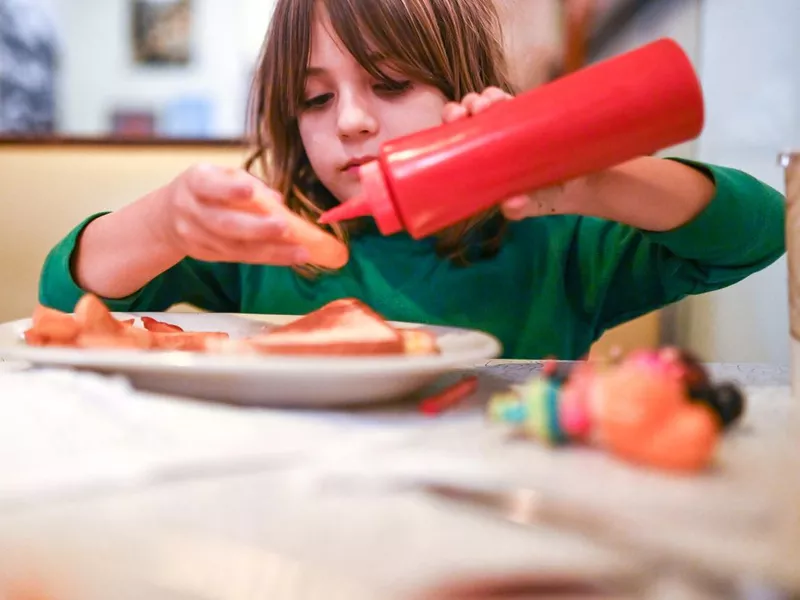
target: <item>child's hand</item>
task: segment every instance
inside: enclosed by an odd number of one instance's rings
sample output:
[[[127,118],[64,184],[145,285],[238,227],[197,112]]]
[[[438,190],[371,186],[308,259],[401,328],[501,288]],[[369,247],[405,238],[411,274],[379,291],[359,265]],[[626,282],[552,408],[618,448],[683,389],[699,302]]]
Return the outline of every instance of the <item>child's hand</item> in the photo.
[[[279,265],[303,264],[309,259],[308,250],[287,240],[287,222],[280,216],[256,213],[250,209],[255,201],[255,194],[277,196],[277,192],[268,188],[259,180],[243,170],[229,169],[208,165],[195,165],[177,177],[167,188],[159,218],[159,233],[166,243],[182,255],[206,261],[252,263]]]
[[[502,203],[501,210],[507,219],[516,220],[534,216],[541,216],[564,212],[563,201],[563,186],[558,186],[511,198]],[[481,94],[470,93],[465,96],[460,103],[450,102],[444,107],[443,118],[444,122],[451,122],[477,114],[496,104],[514,98],[510,94],[496,87],[488,87]]]

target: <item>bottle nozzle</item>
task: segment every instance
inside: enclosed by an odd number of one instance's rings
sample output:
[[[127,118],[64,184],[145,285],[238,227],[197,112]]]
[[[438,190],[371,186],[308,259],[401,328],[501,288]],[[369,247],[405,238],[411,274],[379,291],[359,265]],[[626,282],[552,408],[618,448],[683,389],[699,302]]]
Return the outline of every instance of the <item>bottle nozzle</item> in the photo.
[[[318,221],[321,224],[330,224],[361,217],[369,216],[373,217],[380,231],[385,235],[393,234],[402,230],[402,224],[391,199],[388,187],[378,160],[364,164],[359,170],[359,175],[362,186],[361,194],[355,196],[322,214]]]
[[[371,207],[367,199],[363,195],[358,195],[323,213],[318,220],[319,223],[324,225],[372,215]]]

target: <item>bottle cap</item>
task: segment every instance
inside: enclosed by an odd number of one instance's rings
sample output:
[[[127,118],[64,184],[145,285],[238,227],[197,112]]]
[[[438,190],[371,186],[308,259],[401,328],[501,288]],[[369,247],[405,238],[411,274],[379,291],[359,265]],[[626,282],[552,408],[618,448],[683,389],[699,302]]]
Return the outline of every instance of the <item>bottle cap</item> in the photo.
[[[403,231],[403,226],[391,198],[389,189],[379,161],[375,160],[360,166],[359,175],[362,186],[362,193],[323,213],[317,222],[321,224],[335,223],[365,216],[372,216],[383,235],[389,235]]]

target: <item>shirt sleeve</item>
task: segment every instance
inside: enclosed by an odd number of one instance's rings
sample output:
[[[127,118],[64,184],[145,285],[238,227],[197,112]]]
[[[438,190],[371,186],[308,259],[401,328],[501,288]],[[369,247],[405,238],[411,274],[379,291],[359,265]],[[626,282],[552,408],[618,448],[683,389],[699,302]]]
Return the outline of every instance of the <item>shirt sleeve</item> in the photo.
[[[240,303],[240,286],[238,265],[231,263],[212,263],[186,258],[151,281],[139,290],[124,298],[103,300],[112,311],[126,312],[131,311],[163,311],[178,303],[189,303],[201,309],[217,312],[238,312]],[[75,281],[71,267],[74,254],[81,234],[90,222],[106,213],[98,213],[84,220],[50,251],[44,262],[39,285],[39,302],[43,305],[70,313],[80,298],[87,293]]]
[[[579,269],[584,309],[594,323],[598,337],[605,330],[691,295],[717,290],[736,283],[776,261],[785,251],[785,209],[783,196],[777,191],[742,171],[690,161],[679,161],[705,172],[715,182],[716,192],[710,204],[688,223],[667,232],[650,232],[599,219],[582,218],[576,230],[569,263]]]

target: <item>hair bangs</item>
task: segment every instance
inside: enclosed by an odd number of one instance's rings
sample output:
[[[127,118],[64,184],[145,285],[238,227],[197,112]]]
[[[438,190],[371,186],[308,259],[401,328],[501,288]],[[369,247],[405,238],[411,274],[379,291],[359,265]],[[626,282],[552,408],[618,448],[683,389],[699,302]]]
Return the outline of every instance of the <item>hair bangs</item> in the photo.
[[[416,0],[319,0],[325,9],[335,36],[341,41],[345,48],[370,75],[385,82],[390,82],[394,79],[386,74],[386,67],[391,67],[416,80],[439,87],[448,98],[453,98],[453,88],[445,83],[449,80],[446,62],[446,50],[442,42],[441,31],[434,12],[429,2]]]

